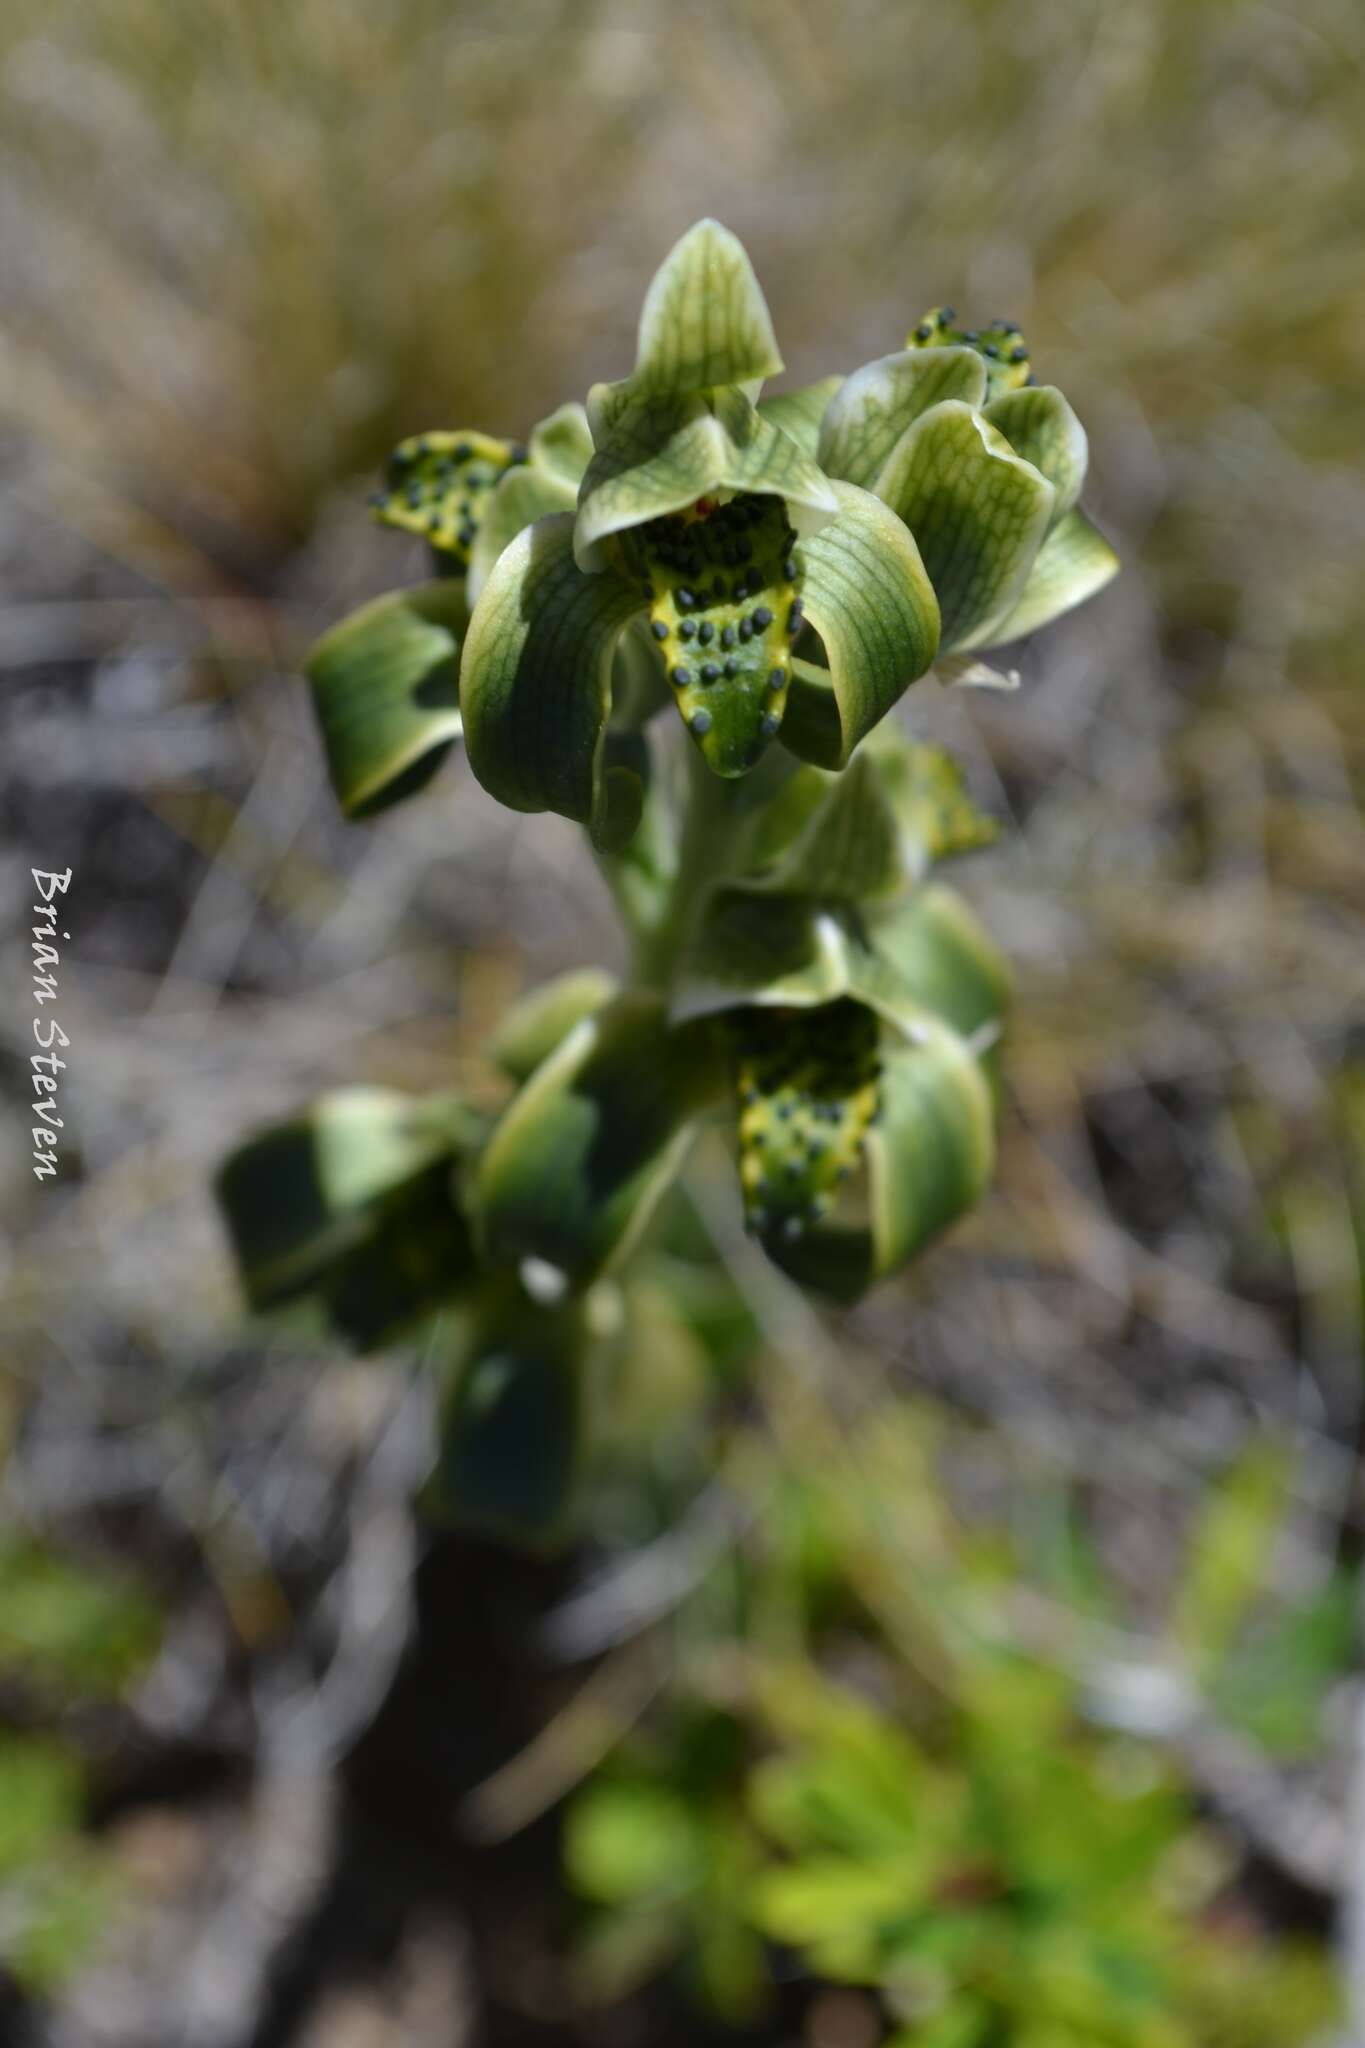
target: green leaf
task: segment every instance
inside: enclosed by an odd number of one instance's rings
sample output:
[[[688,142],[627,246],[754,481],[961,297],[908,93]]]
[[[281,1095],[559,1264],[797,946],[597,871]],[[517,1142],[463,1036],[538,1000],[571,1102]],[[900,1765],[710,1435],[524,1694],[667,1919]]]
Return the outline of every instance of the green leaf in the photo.
[[[771,1866],[755,1882],[752,1911],[757,1924],[772,1940],[798,1947],[855,1932],[872,1937],[883,1924],[894,1924],[926,1902],[934,1866],[922,1864],[910,1852],[903,1858],[872,1863],[833,1855],[809,1857],[796,1864]]]
[[[231,1235],[249,1304],[260,1312],[309,1296],[318,1298],[333,1323],[360,1344],[375,1343],[412,1322],[467,1284],[472,1268],[472,1244],[453,1186],[455,1162],[477,1142],[482,1124],[465,1106],[449,1096],[416,1097],[385,1088],[352,1088],[321,1097],[306,1115],[263,1133],[229,1158],[219,1174],[217,1192]]]
[[[761,492],[781,498],[798,533],[811,533],[836,515],[839,507],[831,486],[801,447],[756,410],[742,390],[730,386],[690,395],[630,394],[607,414],[600,404],[594,422],[596,449],[581,486],[575,535],[575,557],[586,572],[603,568],[609,559],[606,544],[614,535],[693,506],[700,500],[726,493]]]
[[[763,417],[779,428],[798,444],[809,457],[816,461],[821,422],[829,402],[844,380],[837,373],[792,391],[766,395],[758,401],[757,409]]]
[[[972,643],[987,646],[1001,645],[1037,631],[1102,589],[1117,572],[1120,565],[1116,553],[1089,520],[1075,508],[1050,533],[1038,555],[1017,602],[1005,617],[993,620],[988,633]]]
[[[336,625],[316,643],[306,663],[332,783],[344,812],[352,819],[369,815],[422,787],[435,772],[461,731],[458,683],[460,641],[470,616],[461,584],[448,579],[390,593],[371,602]]]
[[[579,1895],[600,1904],[638,1906],[685,1897],[705,1881],[707,1857],[706,1829],[682,1793],[638,1779],[619,1781],[607,1779],[589,1785],[569,1804],[564,1833],[564,1855],[568,1881]]]
[[[591,1341],[579,1303],[541,1307],[515,1288],[494,1287],[476,1318],[443,1403],[437,1463],[421,1498],[427,1517],[476,1528],[520,1544],[542,1549],[562,1538],[567,1526],[580,1464],[584,1406],[583,1377]]]
[[[800,1283],[841,1300],[855,1300],[872,1282],[904,1263],[977,1201],[988,1185],[995,1158],[991,1095],[980,1066],[962,1037],[945,1025],[921,1027],[919,1043],[900,1045],[884,1040],[877,1115],[864,1144],[866,1165],[861,1217],[857,1217],[858,1191],[847,1204],[850,1220],[841,1220],[844,1203],[793,1239],[767,1239],[769,1255]]]
[[[490,492],[509,468],[527,460],[527,451],[515,443],[467,430],[445,430],[412,437],[399,445],[390,459],[385,487],[370,501],[377,521],[419,535],[455,565],[466,566]]]
[[[0,1667],[20,1673],[25,1682],[98,1697],[118,1694],[155,1654],[161,1631],[160,1615],[150,1598],[124,1577],[64,1558],[30,1541],[10,1538],[0,1544]]]
[[[701,512],[657,519],[617,539],[617,560],[625,578],[650,594],[649,644],[657,672],[664,673],[679,713],[713,773],[731,778],[747,773],[760,760],[781,727],[789,683],[792,620],[799,620],[804,561],[783,500],[770,495],[742,494],[720,505],[704,500]]]
[[[986,639],[991,621],[1007,615],[1018,599],[1047,530],[1054,500],[1053,486],[1010,448],[1003,435],[966,404],[948,400],[925,414],[901,437],[877,479],[876,491],[907,525],[916,541],[942,614],[941,646],[948,651]]]
[[[517,536],[499,557],[479,598],[466,637],[460,683],[469,761],[478,780],[500,802],[519,811],[552,810],[588,825],[597,846],[608,849],[625,844],[638,824],[644,792],[638,775],[604,760],[614,647],[626,623],[644,608],[640,593],[611,571],[585,577],[573,560],[573,518],[564,513],[543,519]]]
[[[1263,1592],[1272,1552],[1281,1534],[1291,1497],[1294,1472],[1293,1459],[1284,1446],[1271,1440],[1251,1443],[1207,1495],[1188,1537],[1186,1557],[1171,1622],[1172,1636],[1200,1674],[1211,1672],[1230,1649]]]
[[[1050,525],[1055,528],[1078,501],[1087,471],[1088,438],[1078,417],[1057,387],[1034,386],[1010,391],[995,398],[984,408],[984,417],[1002,434],[1016,454],[1031,464],[1053,485],[1055,494]]]
[[[869,926],[870,944],[895,967],[907,989],[927,1008],[968,1038],[1002,1019],[1008,1001],[1010,976],[1006,958],[968,904],[953,889],[931,882],[914,891],[904,904],[873,918]]]
[[[516,1082],[524,1082],[580,1021],[605,1006],[619,991],[616,978],[601,968],[587,967],[565,973],[528,992],[503,1015],[487,1048],[489,1058]]]
[[[586,413],[581,404],[569,402],[538,424],[529,437],[527,462],[508,470],[489,494],[470,553],[468,587],[471,603],[476,599],[497,559],[516,534],[543,516],[575,509],[579,484],[593,451]]]
[[[581,1022],[526,1083],[497,1126],[480,1163],[475,1192],[487,1254],[497,1262],[539,1259],[578,1285],[590,1280],[630,1248],[681,1163],[697,1112],[721,1085],[711,1037],[706,1030],[671,1027],[660,998],[629,992]]]
[[[742,243],[714,219],[701,219],[675,244],[649,285],[640,318],[635,371],[631,382],[638,391],[654,396],[680,397],[713,387],[761,381],[779,373],[783,366],[766,303]]]
[[[803,605],[807,620],[821,639],[826,667],[795,661],[783,729],[783,742],[800,757],[824,768],[843,768],[855,748],[931,663],[938,648],[939,606],[919,551],[905,526],[875,496],[842,481],[833,485],[840,516],[802,545]]]
[[[45,1736],[21,1734],[0,1728],[0,1880],[9,1878],[44,1855],[55,1839],[79,1826],[84,1797],[84,1774],[79,1760],[60,1743]]]
[[[983,402],[987,387],[986,365],[981,356],[971,348],[939,348],[931,350],[908,349],[870,362],[845,379],[824,415],[816,457],[827,474],[871,490],[900,437],[928,408],[950,399],[978,408]]]

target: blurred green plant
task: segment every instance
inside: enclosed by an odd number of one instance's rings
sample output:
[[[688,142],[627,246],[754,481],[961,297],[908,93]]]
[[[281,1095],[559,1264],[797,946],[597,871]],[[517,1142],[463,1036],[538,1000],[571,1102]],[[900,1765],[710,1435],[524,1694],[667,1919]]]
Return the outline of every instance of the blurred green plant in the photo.
[[[542,421],[523,445],[456,428],[402,443],[373,507],[379,520],[426,537],[437,580],[378,599],[328,632],[308,663],[315,704],[341,806],[357,817],[414,793],[460,735],[479,781],[512,809],[556,811],[586,826],[633,942],[631,985],[582,972],[535,994],[503,1024],[492,1050],[516,1090],[492,1119],[446,1096],[341,1090],[229,1159],[218,1184],[253,1307],[310,1301],[353,1339],[379,1344],[446,1309],[446,1437],[437,1489],[453,1512],[546,1542],[563,1528],[595,1406],[579,1376],[624,1318],[592,1290],[622,1268],[704,1123],[731,1104],[746,1225],[777,1264],[819,1293],[854,1300],[967,1210],[987,1185],[994,1155],[991,1064],[1007,993],[1005,963],[966,905],[928,873],[994,837],[951,759],[900,734],[887,714],[941,652],[968,657],[1068,610],[1114,573],[1117,559],[1076,508],[1086,466],[1086,435],[1058,390],[1037,386],[1018,328],[960,331],[946,308],[914,327],[903,351],[771,402],[760,388],[782,365],[768,309],[743,247],[719,224],[703,220],[677,243],[647,289],[633,373]],[[671,700],[687,733],[681,757],[660,740],[657,719]]]
[[[856,1987],[874,1998],[881,2036],[911,2048],[1227,2048],[1313,2041],[1337,2014],[1337,1987],[1326,1954],[1311,1941],[1270,1942],[1236,1898],[1233,1842],[1200,1818],[1179,1770],[1153,1741],[1096,1726],[1083,1712],[1096,1661],[1121,1643],[1131,1663],[1138,1643],[1121,1629],[1122,1603],[1078,1524],[1049,1574],[994,1527],[964,1527],[933,1469],[963,1431],[921,1406],[863,1423],[816,1463],[782,1463],[761,1443],[739,1467],[767,1509],[740,1543],[727,1579],[694,1589],[676,1618],[678,1655],[661,1702],[570,1800],[564,1827],[565,1873],[584,1906],[576,1960],[587,1995],[612,2000],[661,1970],[678,1970],[700,2002],[731,2023],[754,2021],[771,2005],[773,1978]],[[1195,1668],[1216,1700],[1235,1670],[1235,1641],[1268,1612],[1262,1554],[1285,1527],[1286,1496],[1259,1455],[1235,1468],[1188,1539],[1164,1634],[1145,1643],[1152,1669],[1190,1674],[1190,1630],[1199,1633]],[[1088,1651],[1083,1675],[1026,1653],[1012,1617],[1021,1585],[1050,1594]],[[899,1608],[878,1612],[881,1575],[912,1570],[923,1580],[909,1640]],[[1065,1597],[1082,1559],[1090,1617]],[[1346,1645],[1310,1674],[1317,1687],[1347,1664]],[[915,1484],[914,1549],[906,1542],[903,1488]],[[850,1513],[847,1490],[855,1472],[862,1496]]]
[[[8,1537],[0,1542],[0,1680],[10,1701],[24,1707],[22,1719],[0,1728],[0,1965],[31,1996],[50,1995],[84,1963],[93,1951],[122,1895],[117,1873],[101,1846],[86,1833],[88,1768],[76,1743],[62,1734],[36,1732],[31,1722],[112,1704],[148,1665],[160,1641],[160,1616],[154,1603],[138,1584],[60,1555],[32,1539]]]

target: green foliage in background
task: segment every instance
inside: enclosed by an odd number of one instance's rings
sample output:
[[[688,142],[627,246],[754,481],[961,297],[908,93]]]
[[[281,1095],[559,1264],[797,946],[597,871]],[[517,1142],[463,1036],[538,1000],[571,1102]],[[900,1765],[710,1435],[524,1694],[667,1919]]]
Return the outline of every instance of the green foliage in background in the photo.
[[[88,1713],[113,1704],[148,1665],[160,1642],[160,1616],[154,1603],[135,1582],[65,1557],[30,1539],[0,1538],[0,1684],[19,1719],[0,1728],[0,1963],[28,1993],[51,1993],[88,1959],[118,1902],[121,1888],[101,1847],[83,1832],[89,1787],[87,1766],[74,1741],[39,1729],[78,1708]]]
[[[1316,2040],[1338,2011],[1333,1972],[1311,1942],[1270,1943],[1234,1902],[1232,1844],[1195,1810],[1179,1771],[1153,1742],[1106,1725],[1092,1704],[1114,1659],[1222,1690],[1245,1640],[1288,1617],[1264,1592],[1264,1553],[1284,1532],[1289,1458],[1254,1455],[1231,1471],[1206,1517],[1186,1535],[1185,1560],[1160,1635],[1140,1639],[1065,1493],[1055,1497],[1070,1537],[1050,1559],[1009,1539],[998,1519],[964,1521],[936,1471],[970,1440],[930,1407],[867,1420],[782,1465],[761,1441],[728,1468],[761,1508],[726,1559],[692,1587],[669,1623],[674,1652],[662,1698],[569,1803],[563,1835],[566,1875],[585,1906],[575,1954],[586,1993],[609,2001],[662,1970],[674,1971],[703,2008],[745,2024],[772,2011],[772,1979],[853,1987],[870,1997],[869,2032],[909,2048],[1267,2048]],[[1032,1651],[1020,1629],[1025,1583],[1068,1623],[1073,1669]],[[1345,1661],[1341,1645],[1308,1679],[1318,1693]],[[1090,1618],[1075,1598],[1085,1581]]]

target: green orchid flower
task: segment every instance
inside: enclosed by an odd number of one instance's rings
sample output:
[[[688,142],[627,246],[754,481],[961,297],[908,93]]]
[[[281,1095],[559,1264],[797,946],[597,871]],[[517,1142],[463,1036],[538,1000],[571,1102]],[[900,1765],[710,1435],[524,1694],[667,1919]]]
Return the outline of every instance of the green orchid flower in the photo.
[[[510,1105],[483,1154],[473,1188],[484,1253],[492,1262],[542,1261],[574,1288],[590,1284],[627,1256],[702,1124],[731,1106],[746,1223],[776,1260],[810,1286],[850,1298],[893,1269],[980,1196],[994,1156],[989,1053],[999,1033],[1007,980],[1003,960],[965,903],[939,884],[903,889],[935,859],[989,842],[994,828],[967,799],[958,771],[939,751],[881,736],[844,776],[801,769],[777,806],[759,813],[740,877],[711,893],[670,992],[614,992],[576,977],[543,993],[513,1028],[513,1043],[541,1049],[541,1019],[575,1020]]]
[[[591,390],[586,410],[594,446],[573,511],[538,519],[505,548],[485,580],[466,638],[460,679],[466,742],[475,776],[501,801],[518,810],[553,810],[586,823],[600,847],[620,846],[635,828],[643,793],[638,777],[611,761],[606,739],[613,708],[613,654],[627,626],[643,625],[658,671],[708,766],[724,778],[748,772],[790,721],[796,752],[811,722],[793,653],[807,636],[823,645],[827,666],[820,678],[819,759],[841,762],[932,660],[938,644],[938,604],[906,527],[866,488],[825,476],[808,451],[827,385],[767,407],[755,402],[763,380],[781,368],[767,308],[742,246],[715,222],[703,221],[681,239],[651,283],[641,316],[636,365],[629,378]]]
[[[348,818],[368,817],[424,787],[463,732],[458,686],[460,655],[472,605],[500,552],[521,529],[540,517],[572,507],[592,450],[586,411],[571,402],[534,427],[525,446],[468,430],[431,432],[403,441],[390,460],[387,486],[370,500],[378,522],[426,539],[438,580],[385,594],[339,623],[319,640],[305,663],[334,788]]]
[[[1035,383],[1028,346],[1013,322],[1002,321],[978,332],[958,328],[952,308],[938,308],[914,326],[904,350],[872,362],[850,376],[833,395],[821,419],[816,455],[826,473],[870,489],[896,512],[915,537],[941,607],[941,654],[991,649],[1037,630],[1102,588],[1118,570],[1114,551],[1078,507],[1089,455],[1084,428],[1059,390]]]

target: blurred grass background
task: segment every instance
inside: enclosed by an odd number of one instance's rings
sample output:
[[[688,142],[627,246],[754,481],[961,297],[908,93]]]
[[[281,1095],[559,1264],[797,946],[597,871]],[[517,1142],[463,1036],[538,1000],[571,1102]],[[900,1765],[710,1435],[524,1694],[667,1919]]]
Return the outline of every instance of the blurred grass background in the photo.
[[[171,1796],[211,1756],[312,1760],[288,1810],[315,1860],[337,1816],[312,1786],[374,1710],[373,1688],[346,1665],[321,1734],[318,1667],[346,1654],[326,1589],[367,1561],[401,1606],[412,1540],[396,1506],[422,1457],[421,1428],[385,1376],[316,1359],[271,1367],[233,1334],[234,1285],[206,1186],[214,1162],[250,1125],[342,1079],[483,1087],[479,1038],[520,982],[612,948],[605,905],[567,827],[498,815],[458,764],[417,805],[353,831],[334,818],[295,662],[307,639],[348,604],[420,566],[363,518],[364,489],[395,439],[434,424],[519,432],[560,399],[628,368],[641,287],[675,234],[710,211],[750,247],[795,382],[886,352],[930,303],[1014,316],[1091,431],[1092,508],[1125,557],[1121,583],[1025,654],[1023,692],[1001,703],[912,694],[910,722],[957,749],[1007,831],[966,880],[1019,971],[1000,1189],[908,1285],[875,1296],[842,1331],[889,1386],[931,1389],[983,1424],[1036,1503],[1060,1480],[1096,1496],[1109,1558],[1140,1608],[1161,1612],[1174,1568],[1171,1540],[1242,1445],[1270,1434],[1293,1451],[1294,1523],[1273,1569],[1291,1607],[1359,1555],[1365,1136],[1365,405],[1365,17],[1355,0],[1035,0],[848,0],[446,0],[4,0],[0,7],[0,604],[6,901],[26,904],[29,867],[74,868],[60,1019],[72,1037],[61,1187],[28,1174],[26,924],[6,928],[5,1402],[10,1518],[80,1556],[116,1548],[150,1577],[169,1619],[167,1643],[122,1723],[80,1721],[114,1834],[160,1904],[130,1953],[71,1992],[55,2040],[241,2042],[273,1949],[241,1900],[307,1887],[267,1824],[272,1799],[211,1775],[207,1850]],[[414,2041],[462,1996],[430,1910],[399,1986],[270,2038]],[[1324,1692],[1311,1796],[1332,1804],[1355,1769],[1349,1717]],[[1341,1848],[1280,1858],[1326,1901],[1353,1897],[1351,1857]]]

